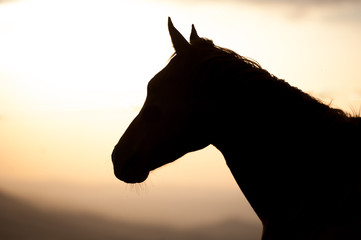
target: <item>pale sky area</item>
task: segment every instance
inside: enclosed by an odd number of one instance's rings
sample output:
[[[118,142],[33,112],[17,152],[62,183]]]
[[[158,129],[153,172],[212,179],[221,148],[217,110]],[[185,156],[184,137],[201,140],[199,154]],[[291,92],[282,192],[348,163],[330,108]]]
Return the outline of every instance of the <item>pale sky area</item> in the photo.
[[[261,0],[252,1],[182,0],[169,1],[155,0],[151,1],[141,0],[122,1],[116,0],[62,0],[0,1],[0,189],[46,204],[78,210],[91,210],[98,213],[135,221],[165,223],[180,226],[216,221],[222,218],[238,218],[257,222],[256,217],[239,190],[220,152],[212,147],[190,154],[175,162],[153,172],[145,184],[130,187],[114,178],[110,156],[114,146],[141,107],[145,98],[147,82],[166,65],[173,52],[167,28],[167,17],[171,16],[176,27],[188,40],[192,23],[196,26],[199,36],[210,38],[218,45],[229,48],[240,54],[256,60],[264,68],[276,76],[332,105],[349,112],[358,111],[361,107],[361,1],[325,0],[321,1]]]

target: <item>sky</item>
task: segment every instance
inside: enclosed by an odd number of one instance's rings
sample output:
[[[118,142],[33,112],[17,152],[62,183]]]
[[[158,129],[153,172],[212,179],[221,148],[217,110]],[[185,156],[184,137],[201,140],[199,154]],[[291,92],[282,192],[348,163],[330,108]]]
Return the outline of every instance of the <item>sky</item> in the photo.
[[[196,27],[199,35],[214,40],[215,44],[232,49],[240,54],[254,59],[274,75],[338,108],[358,112],[361,106],[361,1],[340,1],[334,0],[312,1],[274,0],[239,1],[195,0],[190,1],[140,0],[125,1],[109,0],[96,1],[92,0],[18,0],[0,2],[0,170],[1,188],[43,203],[90,209],[110,215],[122,212],[121,217],[144,221],[172,222],[172,217],[179,216],[172,223],[182,225],[235,215],[251,221],[258,221],[234,181],[221,154],[213,147],[189,154],[177,161],[153,172],[146,183],[131,187],[114,179],[110,155],[114,146],[141,107],[145,98],[147,82],[166,65],[173,51],[167,28],[167,17],[171,16],[176,27],[188,38],[193,23]],[[199,211],[196,218],[191,221],[186,217],[195,209]],[[176,208],[171,204],[176,200],[181,207]],[[194,194],[201,189],[203,194]]]

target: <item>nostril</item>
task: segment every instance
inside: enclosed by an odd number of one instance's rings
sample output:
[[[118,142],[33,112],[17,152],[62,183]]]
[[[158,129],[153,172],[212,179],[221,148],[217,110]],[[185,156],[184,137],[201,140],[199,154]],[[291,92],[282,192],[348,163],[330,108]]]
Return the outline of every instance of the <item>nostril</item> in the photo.
[[[117,155],[118,151],[117,146],[115,146],[112,152],[111,157],[113,164],[114,164],[118,154]]]
[[[118,167],[123,165],[125,161],[125,159],[127,159],[129,155],[129,151],[124,151],[124,147],[121,147],[119,144],[115,146],[111,155],[112,162],[114,166],[118,166]]]
[[[122,173],[124,169],[121,163],[122,162],[120,158],[121,155],[119,149],[118,144],[113,150],[112,154],[111,155],[113,166],[114,173],[117,178],[121,180],[121,179],[123,175]]]

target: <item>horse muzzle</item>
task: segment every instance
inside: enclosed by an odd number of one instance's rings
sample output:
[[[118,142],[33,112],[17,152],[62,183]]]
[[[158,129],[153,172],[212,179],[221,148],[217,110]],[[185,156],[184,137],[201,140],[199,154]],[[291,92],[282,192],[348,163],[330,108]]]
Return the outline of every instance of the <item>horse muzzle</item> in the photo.
[[[125,156],[128,154],[122,154],[122,150],[121,152],[117,146],[116,146],[112,154],[112,159],[114,171],[115,176],[120,180],[125,182],[126,183],[131,183],[131,184],[144,182],[148,177],[149,173],[149,170],[145,169],[144,170],[144,166],[142,166],[141,161],[135,157],[129,157]]]

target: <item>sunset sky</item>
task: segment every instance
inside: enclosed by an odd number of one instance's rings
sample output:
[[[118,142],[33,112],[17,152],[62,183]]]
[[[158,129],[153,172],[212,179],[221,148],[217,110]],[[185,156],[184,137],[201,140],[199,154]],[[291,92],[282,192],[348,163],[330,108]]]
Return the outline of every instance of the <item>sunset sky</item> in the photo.
[[[166,199],[170,188],[175,197],[183,198],[189,215],[195,206],[187,205],[194,197],[200,202],[208,200],[209,196],[218,192],[231,197],[226,199],[215,198],[219,208],[217,217],[232,213],[232,209],[225,209],[220,205],[239,206],[235,212],[246,218],[255,219],[240,193],[220,153],[213,147],[189,155],[152,173],[146,184],[130,187],[114,178],[110,156],[114,146],[141,107],[145,98],[147,82],[166,65],[173,51],[167,28],[167,17],[171,16],[175,26],[188,40],[192,23],[196,26],[199,35],[212,39],[218,45],[229,48],[260,63],[262,67],[278,77],[321,99],[326,103],[349,112],[358,111],[361,107],[361,1],[329,0],[310,1],[300,0],[256,0],[252,1],[222,0],[133,0],[129,1],[109,0],[19,0],[0,2],[0,188],[37,198],[75,206],[85,206],[111,212],[116,203],[120,198],[125,209],[139,209],[143,211],[133,215],[133,220],[152,221],[151,215],[162,209],[156,199]],[[173,216],[165,212],[157,221],[164,222]],[[194,194],[198,188],[204,192],[190,196],[181,193]],[[211,209],[199,203],[198,208]],[[69,192],[73,193],[75,197],[69,199]],[[87,203],[84,198],[93,199]],[[166,208],[172,206],[163,202]],[[154,206],[154,210],[144,208]]]

